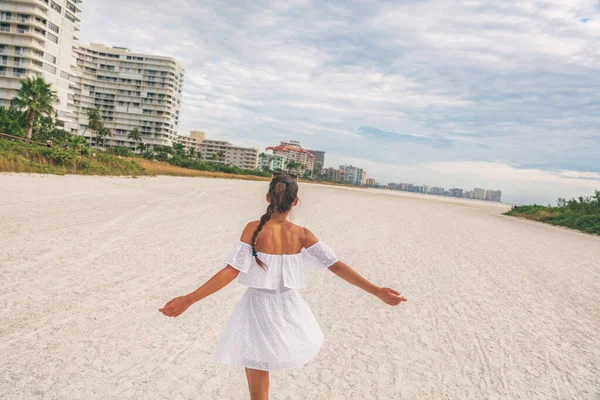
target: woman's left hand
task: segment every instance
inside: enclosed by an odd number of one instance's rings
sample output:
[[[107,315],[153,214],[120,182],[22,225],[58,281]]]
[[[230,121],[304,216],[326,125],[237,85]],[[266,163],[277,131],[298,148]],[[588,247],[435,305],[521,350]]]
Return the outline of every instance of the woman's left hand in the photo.
[[[159,309],[160,312],[169,317],[176,317],[180,315],[188,309],[192,304],[188,296],[181,296],[173,299],[168,302],[163,308]]]

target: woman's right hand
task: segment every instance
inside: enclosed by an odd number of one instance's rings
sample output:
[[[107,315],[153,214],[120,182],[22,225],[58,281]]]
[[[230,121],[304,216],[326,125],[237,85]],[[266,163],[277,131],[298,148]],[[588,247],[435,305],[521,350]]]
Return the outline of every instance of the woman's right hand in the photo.
[[[176,317],[180,315],[184,312],[191,306],[192,302],[188,296],[181,296],[173,299],[168,302],[163,308],[159,309],[160,312],[169,317]]]
[[[399,292],[390,288],[381,288],[376,293],[377,297],[387,304],[392,305],[390,306],[395,306],[399,304],[404,301],[408,301],[405,297],[401,296]]]

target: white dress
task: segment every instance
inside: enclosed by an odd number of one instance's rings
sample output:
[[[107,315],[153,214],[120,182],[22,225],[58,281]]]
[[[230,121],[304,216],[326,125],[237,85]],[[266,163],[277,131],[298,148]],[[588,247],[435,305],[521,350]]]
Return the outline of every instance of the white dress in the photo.
[[[217,345],[215,356],[216,362],[261,370],[272,371],[296,368],[309,362],[318,352],[323,342],[323,334],[310,308],[297,291],[306,287],[306,268],[326,269],[336,263],[338,259],[332,250],[324,244],[320,242],[293,255],[275,255],[258,252],[259,259],[267,266],[263,269],[256,262],[250,245],[239,241],[225,262],[240,271],[237,282],[248,287],[230,317]]]

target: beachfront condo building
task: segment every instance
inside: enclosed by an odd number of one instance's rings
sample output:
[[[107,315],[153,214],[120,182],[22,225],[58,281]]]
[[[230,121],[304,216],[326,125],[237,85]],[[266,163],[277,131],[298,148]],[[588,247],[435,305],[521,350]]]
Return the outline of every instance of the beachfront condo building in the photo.
[[[444,188],[438,187],[433,187],[429,189],[429,194],[443,196],[445,192]]]
[[[181,144],[187,149],[194,149],[199,159],[240,168],[254,170],[259,168],[259,152],[258,148],[237,146],[227,141],[210,140],[206,139],[206,133],[199,131],[191,131],[189,136],[178,135],[176,142]]]
[[[69,88],[74,74],[75,58],[72,49],[80,30],[80,17],[82,0],[20,0],[18,1],[0,1],[0,106],[8,106],[21,86],[20,79],[26,76],[42,77],[52,85],[58,96],[55,106],[58,113],[58,119],[63,122],[67,131],[73,132],[77,129],[69,102]]]
[[[487,190],[485,196],[485,200],[490,201],[501,202],[502,192],[499,190]]]
[[[286,166],[286,158],[280,155],[276,155],[271,151],[267,151],[259,154],[259,166],[261,170],[268,171],[276,171],[274,172],[284,171]]]
[[[88,108],[98,108],[105,125],[113,134],[106,139],[105,146],[123,146],[135,151],[139,148],[138,143],[127,137],[136,127],[140,133],[144,148],[153,149],[158,146],[172,146],[177,139],[178,135],[184,72],[183,65],[174,58],[130,52],[128,48],[112,47],[101,44],[83,45],[79,44],[74,47],[78,76],[71,81],[73,109],[79,135],[83,135],[90,144],[95,145],[95,133],[89,129],[87,112]]]
[[[376,179],[371,178],[367,178],[369,179],[366,179],[366,185],[369,186],[376,186],[377,184],[375,180]]]
[[[314,163],[313,174],[316,176],[320,175],[324,172],[323,171],[325,160],[325,153],[324,151],[314,150],[307,150],[307,151],[315,156]]]
[[[342,171],[348,171],[348,176],[347,181],[348,183],[361,186],[366,184],[367,174],[362,168],[357,167],[350,165],[341,165],[339,169]]]
[[[485,199],[485,196],[486,190],[482,188],[475,188],[473,192],[474,192],[474,197],[472,198],[481,200]]]
[[[312,173],[314,169],[315,156],[307,150],[302,148],[299,142],[295,141],[290,141],[288,142],[281,142],[280,145],[272,147],[268,147],[265,154],[271,156],[278,156],[281,160],[283,166],[282,170],[298,174],[304,174],[308,172]]]
[[[327,179],[332,181],[335,182],[344,182],[344,183],[348,182],[348,172],[349,171],[332,168],[331,167],[324,170],[324,175]]]

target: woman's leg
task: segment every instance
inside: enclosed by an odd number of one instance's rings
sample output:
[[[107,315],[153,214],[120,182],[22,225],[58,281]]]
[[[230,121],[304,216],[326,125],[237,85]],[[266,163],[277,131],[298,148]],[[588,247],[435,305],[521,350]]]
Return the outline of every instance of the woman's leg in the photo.
[[[258,370],[246,368],[246,373],[250,394],[250,400],[268,400],[269,382],[269,371]]]

